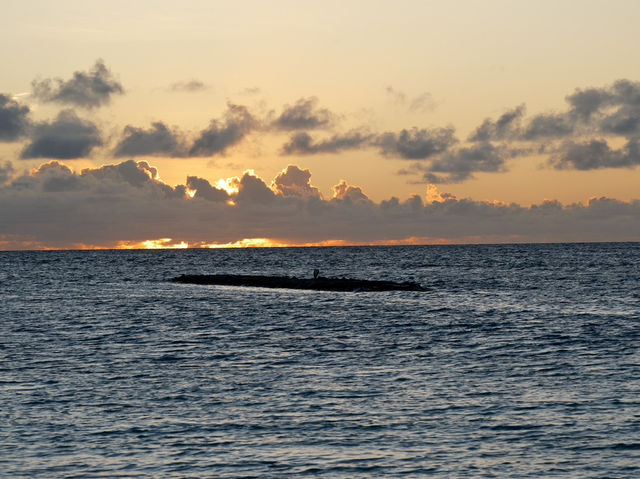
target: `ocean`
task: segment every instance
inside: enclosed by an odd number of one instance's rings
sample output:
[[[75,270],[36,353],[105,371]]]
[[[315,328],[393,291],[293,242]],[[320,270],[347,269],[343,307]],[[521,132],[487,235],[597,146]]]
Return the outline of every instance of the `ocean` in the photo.
[[[191,250],[4,252],[0,256],[0,476],[5,477],[404,477],[640,477],[640,243],[576,244],[364,247]],[[183,273],[235,273],[311,277],[315,267],[325,276],[418,281],[428,290],[354,293],[175,284],[169,279]]]

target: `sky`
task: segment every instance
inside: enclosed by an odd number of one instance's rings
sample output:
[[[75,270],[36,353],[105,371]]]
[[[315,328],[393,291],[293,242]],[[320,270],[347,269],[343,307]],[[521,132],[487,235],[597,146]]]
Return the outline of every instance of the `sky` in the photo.
[[[348,2],[246,1],[118,1],[102,2],[21,0],[4,2],[0,25],[0,186],[0,250],[30,249],[530,242],[583,241],[640,241],[640,63],[638,59],[640,3],[633,1],[352,1]]]

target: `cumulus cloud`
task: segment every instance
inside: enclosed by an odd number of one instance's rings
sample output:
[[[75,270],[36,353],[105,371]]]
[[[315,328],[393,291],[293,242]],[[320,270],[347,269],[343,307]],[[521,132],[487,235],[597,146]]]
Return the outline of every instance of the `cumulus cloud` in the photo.
[[[187,92],[189,93],[202,91],[208,89],[209,87],[201,81],[195,79],[191,79],[193,80],[172,83],[169,88],[170,91],[175,92]]]
[[[187,176],[186,187],[190,190],[194,192],[194,198],[201,198],[208,201],[218,202],[223,201],[227,201],[229,197],[226,191],[212,186],[208,180],[192,176]]]
[[[100,132],[95,124],[88,120],[81,119],[71,110],[64,110],[51,122],[38,123],[34,125],[30,134],[30,141],[21,152],[22,159],[40,158],[69,159],[83,158],[88,156],[93,148],[103,144]]]
[[[329,127],[336,117],[327,109],[318,107],[318,100],[315,96],[309,98],[301,98],[293,105],[286,105],[281,113],[272,123],[276,129],[289,131],[294,130],[311,130]]]
[[[374,142],[375,145],[379,146],[382,153],[387,156],[405,159],[425,159],[444,152],[453,145],[458,142],[454,134],[455,130],[451,127],[446,128],[420,129],[414,127],[410,130],[404,129],[399,133],[388,132],[378,135]]]
[[[127,125],[124,129],[123,134],[121,139],[114,150],[115,157],[156,156],[167,156],[178,157],[186,155],[186,149],[183,139],[179,132],[171,129],[162,122],[155,122],[147,130]]]
[[[28,106],[20,104],[7,95],[0,93],[0,141],[15,141],[26,135],[30,122],[28,117],[30,110]]]
[[[525,105],[523,104],[513,109],[506,111],[495,121],[487,117],[480,126],[469,136],[469,141],[474,142],[503,140],[513,138],[518,134],[520,127],[520,123],[525,111]]]
[[[640,145],[637,140],[630,141],[622,148],[617,150],[611,149],[606,140],[600,139],[594,139],[590,141],[582,143],[578,143],[570,141],[563,144],[559,151],[551,158],[549,163],[557,169],[593,170],[607,168],[632,168],[640,164]]]
[[[234,201],[240,206],[251,205],[270,205],[276,198],[276,194],[263,180],[251,172],[245,172],[240,179],[235,184],[238,190],[234,197]]]
[[[460,148],[454,152],[449,152],[438,158],[431,161],[427,171],[424,175],[424,180],[429,183],[457,183],[472,178],[474,172],[494,172],[505,171],[506,154],[503,148],[497,147],[488,142],[484,142],[467,148]],[[446,173],[445,176],[439,174]]]
[[[340,200],[346,200],[351,202],[366,201],[370,200],[363,192],[361,188],[357,186],[349,185],[345,180],[341,180],[338,184],[333,186],[333,199]]]
[[[249,133],[257,126],[257,121],[245,106],[228,103],[227,110],[224,114],[222,120],[212,120],[207,128],[201,131],[189,151],[189,156],[211,156],[225,153],[227,149],[237,144]]]
[[[58,78],[54,79],[34,80],[32,84],[33,96],[45,102],[53,102],[87,108],[95,108],[109,103],[113,95],[124,94],[124,89],[105,65],[100,58],[89,72],[76,71],[70,79],[66,81]]]
[[[282,153],[286,155],[298,154],[299,155],[309,155],[323,153],[338,153],[346,150],[358,148],[366,144],[372,139],[372,135],[358,130],[353,130],[343,134],[335,134],[328,138],[322,140],[316,141],[306,132],[301,132],[294,134],[286,144],[282,148]]]
[[[497,141],[538,143],[538,154],[552,154],[546,164],[557,169],[570,169],[589,170],[605,168],[634,167],[638,165],[637,147],[640,136],[640,83],[627,80],[618,80],[609,86],[578,89],[565,97],[568,107],[565,111],[543,113],[524,120],[524,105],[508,111],[495,120],[488,118],[468,137],[469,142],[493,142]],[[609,147],[608,138],[627,138],[627,146],[615,151]],[[527,154],[532,151],[532,147],[509,147],[514,156]]]
[[[317,188],[311,185],[310,181],[311,173],[308,169],[301,169],[294,165],[288,165],[285,169],[278,174],[273,181],[271,187],[275,193],[285,197],[295,197],[304,198],[313,197],[320,198],[321,194]]]
[[[129,160],[122,163],[75,172],[59,162],[51,162],[0,187],[0,221],[5,248],[16,248],[27,243],[50,247],[71,247],[81,245],[114,246],[123,241],[133,242],[167,237],[194,245],[209,243],[226,243],[249,238],[268,238],[298,244],[331,240],[365,244],[421,238],[425,241],[567,241],[640,240],[640,201],[623,202],[608,198],[595,198],[584,204],[563,205],[554,200],[527,207],[511,203],[476,201],[432,191],[425,202],[419,195],[402,201],[394,197],[379,203],[368,200],[360,188],[341,181],[334,189],[334,197],[325,201],[312,192],[309,172],[291,165],[275,179],[271,189],[264,180],[248,172],[236,181],[237,193],[223,193],[205,180],[192,177],[183,185],[172,187],[161,182],[155,169],[147,163]],[[187,190],[196,191],[192,199]]]
[[[577,89],[574,93],[566,97],[566,101],[569,103],[572,116],[581,121],[588,122],[594,114],[604,107],[608,106],[613,103],[614,98],[610,91],[600,88],[590,88],[583,90]]]
[[[526,140],[535,140],[551,138],[560,138],[565,137],[573,133],[574,126],[570,118],[566,114],[548,113],[535,115],[529,122],[523,132],[523,138]]]

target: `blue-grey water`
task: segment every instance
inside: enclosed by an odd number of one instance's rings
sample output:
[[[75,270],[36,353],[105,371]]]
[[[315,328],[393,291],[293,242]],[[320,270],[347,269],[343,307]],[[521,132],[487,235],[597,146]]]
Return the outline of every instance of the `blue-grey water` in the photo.
[[[0,252],[0,477],[8,477],[536,477],[640,477],[640,244],[590,244],[141,251]],[[317,266],[323,275],[418,281],[429,289],[425,292],[343,293],[175,284],[167,280],[180,273],[246,273],[309,276]]]

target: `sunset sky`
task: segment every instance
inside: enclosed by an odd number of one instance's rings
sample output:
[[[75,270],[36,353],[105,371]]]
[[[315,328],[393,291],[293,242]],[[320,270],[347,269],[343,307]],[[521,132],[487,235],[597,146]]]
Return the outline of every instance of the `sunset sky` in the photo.
[[[638,60],[640,1],[352,1],[348,2],[248,1],[119,1],[5,1],[0,26],[2,73],[0,80],[0,249],[247,245],[366,244],[640,240],[640,64]]]

